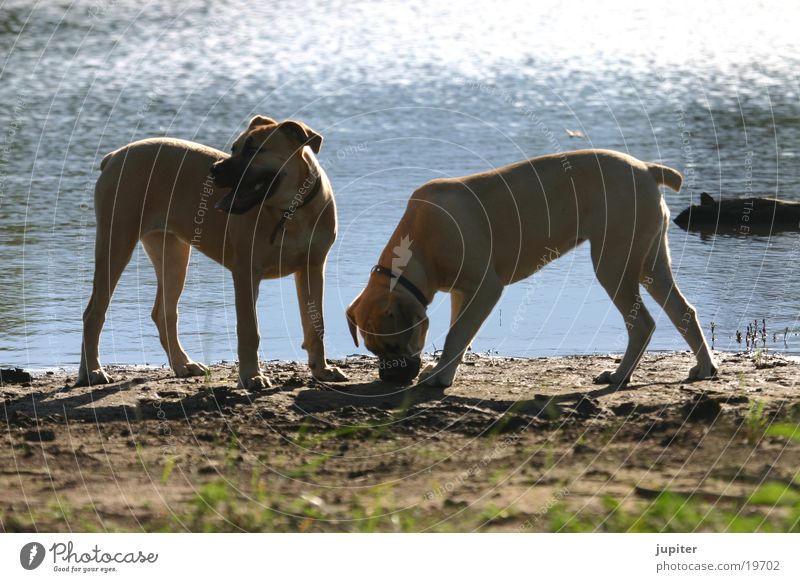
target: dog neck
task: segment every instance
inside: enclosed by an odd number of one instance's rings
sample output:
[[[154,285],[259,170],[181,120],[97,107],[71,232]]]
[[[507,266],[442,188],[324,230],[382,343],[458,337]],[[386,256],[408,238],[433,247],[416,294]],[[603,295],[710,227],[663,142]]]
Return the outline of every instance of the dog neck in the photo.
[[[389,290],[394,291],[401,289],[427,308],[432,301],[436,290],[430,291],[428,279],[423,266],[412,258],[406,264],[401,267],[393,260],[382,257],[378,264],[372,269],[371,273],[386,277],[389,282]]]
[[[308,176],[301,187],[298,192],[302,199],[298,204],[286,209],[281,209],[281,217],[272,232],[270,238],[270,244],[274,244],[278,233],[286,227],[286,222],[298,211],[312,202],[322,192],[324,179],[322,173],[322,169],[314,163],[314,167],[309,172]],[[314,179],[313,185],[305,188],[305,184],[309,181],[309,177]]]
[[[370,273],[384,275],[390,279],[390,290],[394,284],[406,289],[415,299],[425,307],[427,307],[430,303],[426,295],[414,284],[405,276],[381,265],[375,265],[372,269]]]

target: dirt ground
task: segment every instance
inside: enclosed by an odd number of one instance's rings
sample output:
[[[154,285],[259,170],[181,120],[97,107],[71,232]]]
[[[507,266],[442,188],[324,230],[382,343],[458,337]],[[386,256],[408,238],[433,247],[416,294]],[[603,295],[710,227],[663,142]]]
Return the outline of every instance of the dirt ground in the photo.
[[[717,381],[683,382],[693,360],[688,353],[646,355],[629,387],[616,391],[590,383],[595,374],[616,364],[613,356],[524,359],[469,355],[453,387],[443,391],[391,386],[378,382],[375,360],[360,356],[336,363],[351,377],[347,385],[322,385],[311,380],[304,364],[266,363],[277,388],[255,392],[237,388],[232,364],[215,365],[207,378],[174,379],[168,370],[110,366],[115,384],[71,389],[75,374],[53,373],[34,377],[31,383],[1,385],[0,528],[6,531],[648,531],[706,531],[797,530],[800,513],[800,428],[800,364],[779,357],[749,354],[719,354],[722,374]]]

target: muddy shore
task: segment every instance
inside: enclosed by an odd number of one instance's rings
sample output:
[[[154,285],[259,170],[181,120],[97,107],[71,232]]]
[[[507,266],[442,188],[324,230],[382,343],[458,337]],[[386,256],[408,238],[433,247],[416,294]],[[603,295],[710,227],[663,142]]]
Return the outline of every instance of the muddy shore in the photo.
[[[389,386],[378,381],[375,360],[360,356],[337,362],[351,380],[343,385],[325,385],[312,381],[303,363],[267,363],[276,388],[260,391],[238,389],[233,365],[215,365],[207,378],[175,379],[168,369],[109,367],[115,384],[73,390],[74,373],[35,374],[31,381],[0,385],[2,432],[0,471],[0,530],[9,531],[798,531],[800,515],[800,364],[777,356],[758,354],[719,354],[722,375],[714,381],[683,382],[693,360],[688,353],[647,354],[628,388],[616,391],[590,383],[596,372],[614,367],[614,355],[526,359],[469,355],[453,387],[443,391]]]

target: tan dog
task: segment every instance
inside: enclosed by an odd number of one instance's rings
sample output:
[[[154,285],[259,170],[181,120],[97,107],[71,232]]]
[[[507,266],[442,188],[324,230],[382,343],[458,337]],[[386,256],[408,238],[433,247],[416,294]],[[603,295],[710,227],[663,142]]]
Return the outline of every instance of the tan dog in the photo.
[[[605,371],[595,378],[596,383],[626,384],[646,348],[655,326],[638,293],[642,283],[686,339],[698,362],[689,375],[693,379],[715,376],[717,369],[694,310],[678,289],[673,278],[667,240],[669,212],[657,186],[664,185],[678,191],[683,179],[677,171],[657,164],[645,163],[625,154],[604,150],[584,150],[534,158],[491,171],[462,178],[433,180],[413,193],[405,213],[385,249],[363,292],[350,305],[346,314],[356,346],[360,329],[367,349],[379,356],[382,379],[407,383],[417,375],[428,326],[426,307],[438,290],[451,293],[451,324],[439,362],[422,373],[425,385],[450,387],[466,349],[501,296],[504,286],[527,277],[588,239],[596,276],[625,319],[628,335],[627,349],[616,371]]]
[[[155,268],[158,284],[152,316],[173,370],[178,377],[203,375],[207,368],[188,357],[178,338],[178,301],[183,288],[192,246],[231,270],[233,277],[236,310],[240,384],[249,388],[269,387],[271,381],[260,370],[258,358],[259,335],[256,311],[256,302],[260,280],[294,274],[309,365],[314,378],[326,381],[344,381],[343,373],[327,364],[324,353],[322,316],[324,271],[327,254],[336,237],[336,212],[331,185],[314,155],[319,152],[323,138],[300,121],[279,122],[257,115],[233,144],[232,155],[199,144],[173,139],[149,139],[130,144],[104,157],[95,192],[97,228],[93,293],[84,315],[83,347],[77,385],[100,384],[112,381],[101,367],[98,355],[99,337],[111,296],[140,239]]]

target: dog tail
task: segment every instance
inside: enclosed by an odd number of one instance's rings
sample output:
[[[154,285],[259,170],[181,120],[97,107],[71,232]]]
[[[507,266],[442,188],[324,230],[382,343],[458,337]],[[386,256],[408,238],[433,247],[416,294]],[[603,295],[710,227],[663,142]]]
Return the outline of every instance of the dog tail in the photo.
[[[664,185],[677,192],[680,191],[684,177],[676,170],[660,164],[652,163],[646,163],[647,168],[654,179],[659,185]]]

